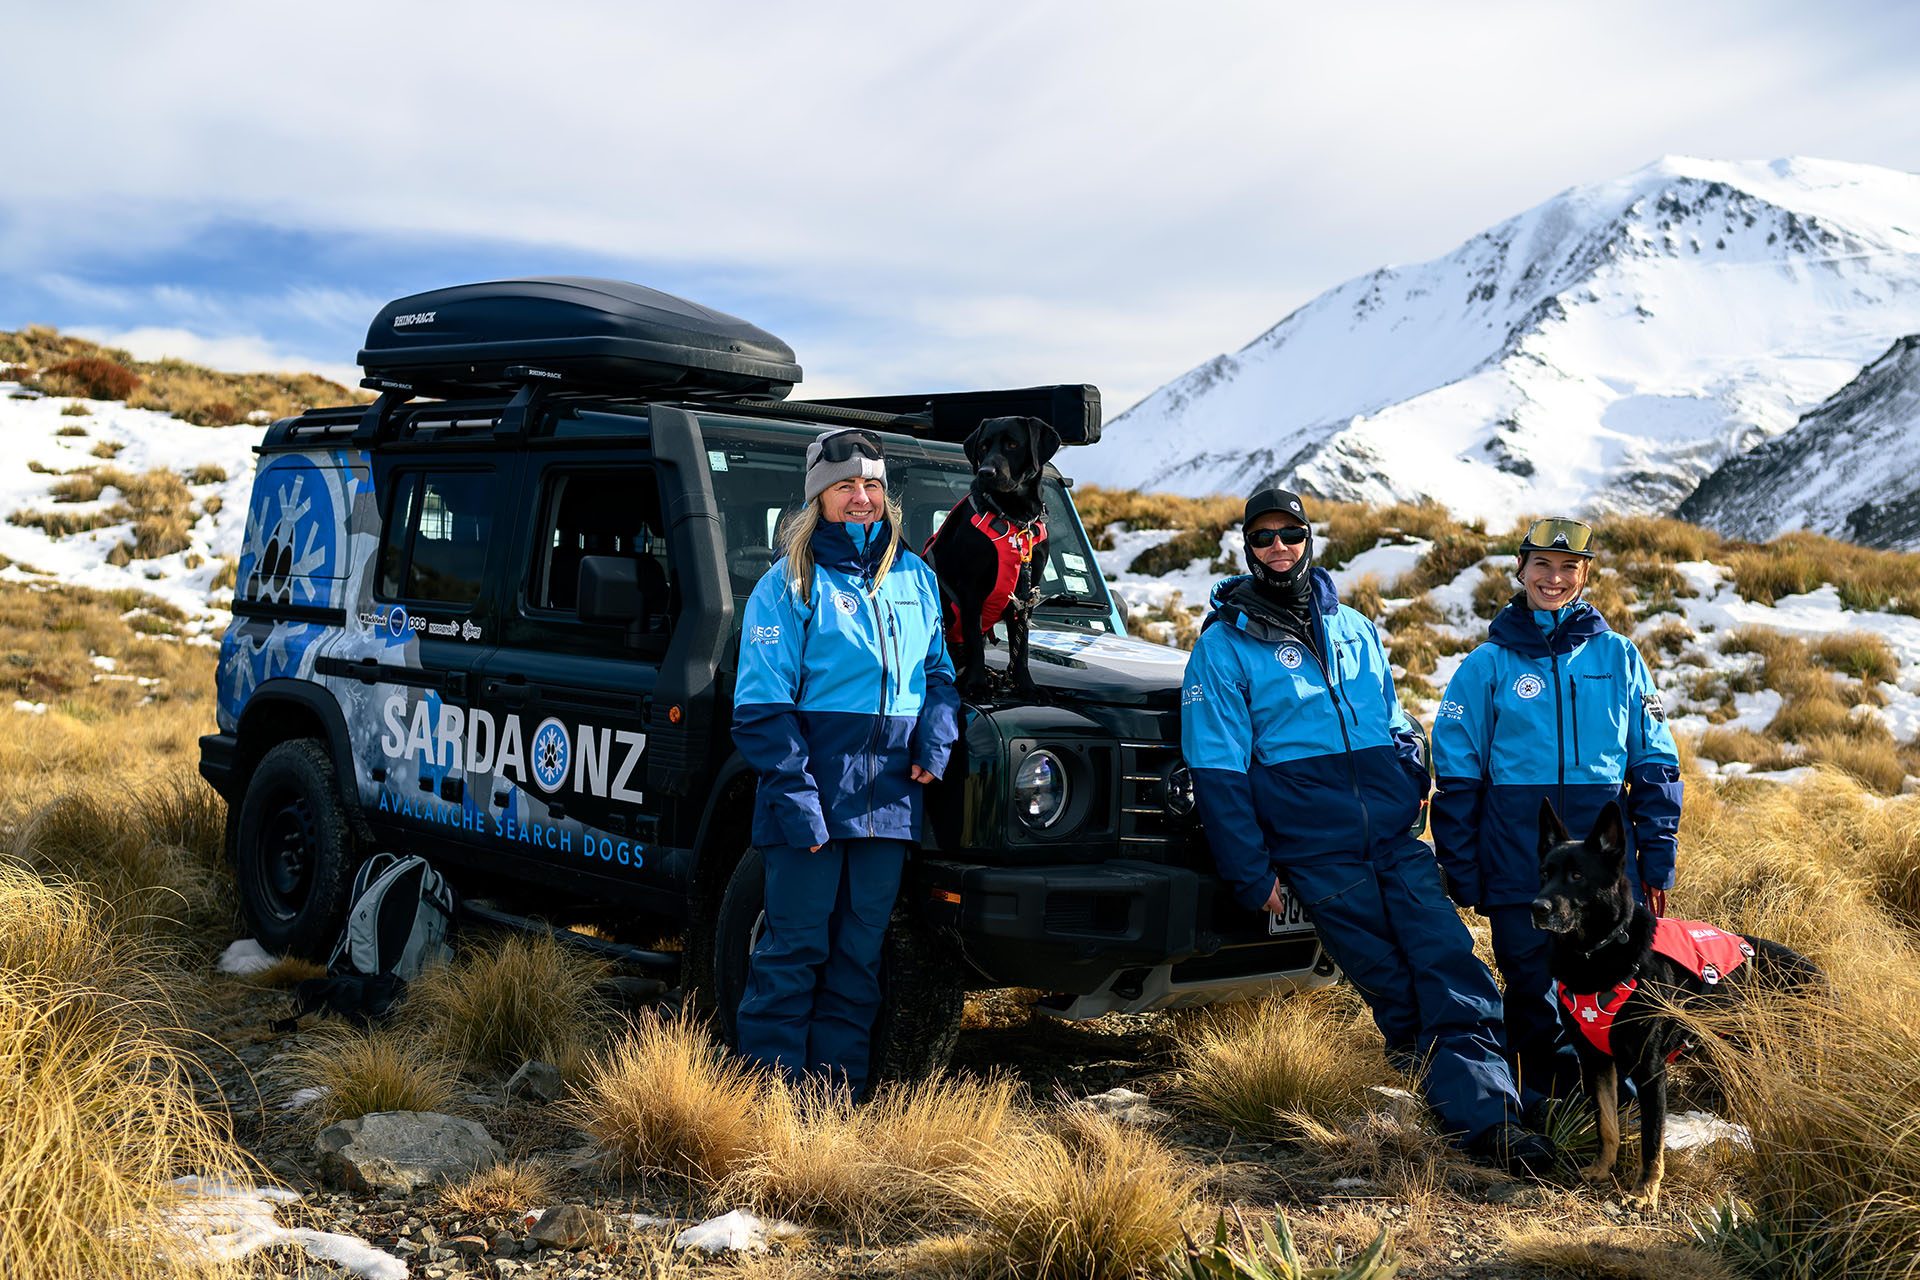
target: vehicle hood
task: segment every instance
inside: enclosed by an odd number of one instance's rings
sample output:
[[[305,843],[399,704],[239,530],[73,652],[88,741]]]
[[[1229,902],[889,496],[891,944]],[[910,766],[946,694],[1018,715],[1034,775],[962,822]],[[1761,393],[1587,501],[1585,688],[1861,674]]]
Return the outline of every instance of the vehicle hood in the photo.
[[[1177,708],[1188,652],[1130,636],[1033,627],[1030,631],[1029,663],[1032,676],[1038,685],[1067,701],[1159,708]],[[1003,648],[988,651],[996,666],[1004,666]]]

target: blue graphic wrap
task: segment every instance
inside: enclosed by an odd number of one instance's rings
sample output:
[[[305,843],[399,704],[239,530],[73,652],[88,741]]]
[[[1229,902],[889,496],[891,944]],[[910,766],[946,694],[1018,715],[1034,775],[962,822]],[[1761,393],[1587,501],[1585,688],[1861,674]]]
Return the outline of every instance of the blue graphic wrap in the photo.
[[[1427,789],[1418,734],[1398,704],[1387,659],[1373,623],[1338,602],[1330,576],[1315,569],[1315,637],[1301,637],[1231,603],[1246,577],[1221,582],[1212,596],[1215,607],[1188,662],[1183,693],[1182,750],[1195,781],[1196,798],[1217,864],[1242,904],[1253,910],[1263,905],[1275,881],[1275,865],[1341,854],[1362,854],[1405,837]]]
[[[809,847],[844,838],[919,839],[923,787],[909,777],[911,764],[942,776],[958,731],[958,699],[941,631],[941,605],[937,582],[925,562],[903,548],[876,590],[872,572],[887,543],[883,537],[858,551],[842,525],[823,522],[813,537],[815,569],[810,603],[803,603],[788,580],[783,558],[758,583],[745,609],[734,703],[733,740],[760,778],[753,823],[754,842]]]
[[[1511,602],[1493,621],[1488,640],[1471,653],[1450,681],[1435,721],[1433,740],[1438,787],[1432,807],[1432,831],[1452,897],[1463,905],[1493,908],[1530,903],[1538,891],[1538,820],[1541,798],[1551,799],[1570,832],[1585,835],[1609,799],[1623,802],[1638,878],[1658,888],[1671,887],[1675,876],[1676,840],[1683,793],[1677,751],[1650,673],[1635,646],[1582,600],[1556,618]]]

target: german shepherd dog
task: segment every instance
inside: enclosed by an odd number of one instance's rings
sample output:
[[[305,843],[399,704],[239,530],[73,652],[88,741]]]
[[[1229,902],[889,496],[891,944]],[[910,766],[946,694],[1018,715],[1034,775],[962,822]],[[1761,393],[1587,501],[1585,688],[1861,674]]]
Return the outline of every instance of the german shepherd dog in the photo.
[[[1601,1147],[1598,1159],[1580,1173],[1594,1183],[1610,1178],[1620,1146],[1618,1075],[1623,1069],[1637,1088],[1641,1119],[1641,1172],[1632,1196],[1647,1207],[1656,1206],[1663,1174],[1667,1065],[1689,1047],[1688,1033],[1673,1013],[1673,1009],[1729,1003],[1740,989],[1770,988],[1779,991],[1810,986],[1821,978],[1818,969],[1805,957],[1779,943],[1730,933],[1697,921],[1658,920],[1634,895],[1629,878],[1623,818],[1619,805],[1609,801],[1585,840],[1572,839],[1549,801],[1543,799],[1539,823],[1542,890],[1531,906],[1534,926],[1553,935],[1549,960],[1562,1019],[1579,1054],[1586,1091],[1597,1107]]]
[[[1046,532],[1041,482],[1044,466],[1060,447],[1060,437],[1050,424],[1036,417],[1008,416],[981,421],[963,444],[974,473],[969,491],[927,543],[922,554],[934,568],[945,604],[947,640],[958,661],[957,685],[963,696],[977,699],[987,691],[984,643],[996,622],[1006,622],[1009,654],[1008,674],[1017,693],[1028,700],[1038,696],[1028,666],[1028,625],[1045,569]]]

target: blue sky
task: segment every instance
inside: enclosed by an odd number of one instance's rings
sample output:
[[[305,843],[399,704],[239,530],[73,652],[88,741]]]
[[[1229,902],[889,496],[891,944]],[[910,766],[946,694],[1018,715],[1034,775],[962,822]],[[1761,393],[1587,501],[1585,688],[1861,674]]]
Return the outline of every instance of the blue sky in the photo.
[[[1215,353],[1236,348],[1321,289],[1379,265],[1424,259],[1567,186],[1613,177],[1671,152],[1746,159],[1801,154],[1920,170],[1920,6],[1896,4],[1361,4],[1063,2],[956,6],[594,3],[56,5],[33,0],[9,13],[9,63],[0,93],[11,144],[0,186],[0,329],[39,322],[235,368],[307,366],[346,377],[373,310],[392,296],[453,283],[525,274],[594,274],[633,279],[747,317],[793,344],[816,394],[1075,381],[1102,384],[1111,413]]]

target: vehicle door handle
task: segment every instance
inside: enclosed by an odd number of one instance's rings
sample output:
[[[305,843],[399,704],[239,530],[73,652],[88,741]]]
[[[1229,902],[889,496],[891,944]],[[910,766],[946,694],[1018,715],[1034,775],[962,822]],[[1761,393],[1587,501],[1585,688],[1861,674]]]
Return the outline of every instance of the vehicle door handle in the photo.
[[[484,696],[510,706],[522,706],[532,698],[533,689],[523,678],[510,678],[505,680],[488,680],[483,687]]]

